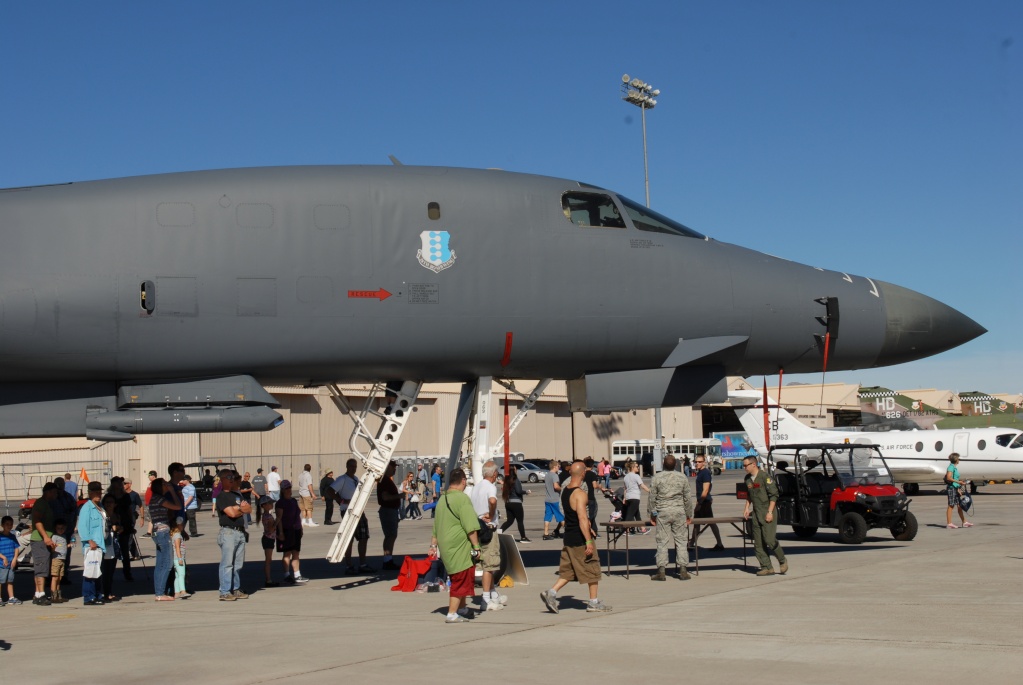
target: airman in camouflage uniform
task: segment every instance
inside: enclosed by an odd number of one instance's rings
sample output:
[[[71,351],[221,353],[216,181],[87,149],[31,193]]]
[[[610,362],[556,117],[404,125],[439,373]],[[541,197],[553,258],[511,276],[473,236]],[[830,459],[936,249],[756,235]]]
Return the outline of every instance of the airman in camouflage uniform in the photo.
[[[751,520],[755,552],[761,568],[756,575],[761,576],[774,575],[774,569],[767,551],[773,551],[780,564],[779,573],[784,574],[788,571],[787,561],[783,550],[777,540],[776,533],[777,522],[774,513],[779,494],[776,482],[766,471],[760,470],[756,458],[748,457],[743,460],[743,465],[746,470],[745,482],[747,497],[743,517]]]
[[[648,515],[655,528],[657,548],[656,556],[657,572],[651,579],[662,581],[666,579],[665,571],[669,558],[669,543],[674,540],[680,580],[687,580],[691,577],[686,569],[688,562],[687,544],[688,538],[688,526],[691,522],[694,510],[694,500],[692,488],[687,477],[679,471],[675,471],[676,459],[674,455],[670,454],[663,459],[663,470],[654,476],[650,485],[648,501]]]

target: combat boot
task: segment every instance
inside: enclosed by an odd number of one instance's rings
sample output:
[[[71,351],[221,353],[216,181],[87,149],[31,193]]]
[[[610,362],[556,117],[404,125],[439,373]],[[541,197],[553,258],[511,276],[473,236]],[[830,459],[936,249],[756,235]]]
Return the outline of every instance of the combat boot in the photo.
[[[789,567],[787,563],[787,561],[781,563],[778,573],[783,575],[787,573]]]
[[[651,580],[658,581],[665,581],[666,577],[665,568],[659,566],[657,571],[652,577],[651,575]]]
[[[773,568],[762,568],[755,574],[758,576],[770,576],[775,574]]]
[[[679,579],[684,581],[691,579],[691,575],[686,568],[682,567],[678,571],[678,575]]]

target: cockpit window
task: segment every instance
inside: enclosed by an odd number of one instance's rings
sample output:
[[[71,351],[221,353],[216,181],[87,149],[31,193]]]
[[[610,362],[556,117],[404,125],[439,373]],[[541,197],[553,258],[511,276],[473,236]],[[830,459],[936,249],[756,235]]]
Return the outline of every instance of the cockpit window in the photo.
[[[995,438],[995,442],[998,446],[1005,447],[1009,446],[1016,434],[1008,433],[1010,434],[1000,434]]]
[[[562,197],[564,215],[574,224],[583,227],[602,227],[624,229],[626,226],[617,206],[609,195],[599,193],[565,192]]]
[[[1010,449],[1014,449],[1018,448],[1023,447],[1023,433],[1022,433],[1016,437],[1010,445]]]
[[[625,207],[626,211],[636,228],[640,230],[701,239],[705,239],[705,236],[685,226],[620,195],[619,199]]]

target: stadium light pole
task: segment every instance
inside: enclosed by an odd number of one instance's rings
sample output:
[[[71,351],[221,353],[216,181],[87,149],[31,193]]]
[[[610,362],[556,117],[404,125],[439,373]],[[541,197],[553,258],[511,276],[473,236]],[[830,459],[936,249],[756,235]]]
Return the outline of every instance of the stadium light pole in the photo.
[[[653,109],[657,103],[656,97],[660,95],[660,91],[649,84],[637,78],[632,78],[627,74],[623,74],[621,81],[622,100],[641,108],[644,167],[646,206],[650,207],[650,201],[648,161],[645,116],[646,109]]]
[[[650,197],[646,132],[645,111],[653,108],[657,105],[656,97],[660,95],[660,91],[649,84],[637,78],[630,78],[629,74],[624,74],[621,79],[622,100],[639,107],[641,111],[646,207],[650,208]],[[662,449],[663,445],[662,422],[661,407],[656,407],[655,412],[655,444],[653,456],[655,469],[661,469],[663,461]]]

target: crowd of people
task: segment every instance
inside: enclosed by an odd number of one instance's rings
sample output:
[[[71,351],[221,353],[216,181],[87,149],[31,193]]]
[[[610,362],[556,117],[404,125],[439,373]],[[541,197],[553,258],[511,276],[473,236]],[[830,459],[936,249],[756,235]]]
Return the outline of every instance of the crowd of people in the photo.
[[[101,481],[82,482],[86,500],[79,505],[79,486],[69,474],[46,483],[32,507],[29,528],[22,539],[15,533],[13,517],[4,517],[0,529],[0,605],[17,605],[23,602],[15,596],[14,577],[19,558],[30,549],[34,589],[32,604],[45,606],[67,602],[73,551],[79,548],[82,573],[81,596],[85,606],[99,606],[120,600],[120,591],[115,585],[116,569],[120,562],[123,584],[135,583],[131,562],[142,559],[137,538],[149,538],[153,543],[153,588],[155,601],[167,602],[191,597],[186,550],[189,539],[202,536],[197,516],[201,506],[197,487],[181,463],[170,464],[165,478],[150,470],[144,496],[134,491],[131,480],[114,476],[105,487]],[[212,514],[218,525],[217,542],[221,553],[218,588],[221,602],[248,598],[241,586],[241,575],[251,525],[260,531],[264,558],[264,587],[305,584],[308,579],[300,573],[303,528],[319,526],[314,520],[314,501],[324,501],[324,525],[334,524],[334,507],[344,516],[359,482],[356,459],[349,459],[343,475],[337,479],[329,468],[316,486],[310,463],[305,465],[294,485],[273,465],[267,474],[259,467],[254,478],[231,469],[204,471],[200,482],[212,498]],[[435,466],[429,479],[425,464],[396,485],[394,463],[376,486],[380,520],[383,533],[383,570],[398,570],[393,554],[399,521],[423,519],[421,504],[431,509],[439,497],[443,470]],[[368,522],[363,514],[356,534],[359,562],[355,567],[348,549],[345,571],[350,574],[376,572],[367,562]],[[273,554],[279,553],[284,572],[274,580]]]

